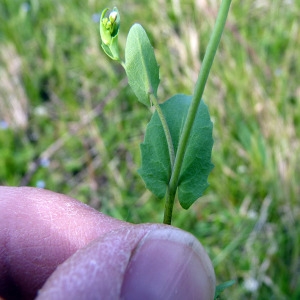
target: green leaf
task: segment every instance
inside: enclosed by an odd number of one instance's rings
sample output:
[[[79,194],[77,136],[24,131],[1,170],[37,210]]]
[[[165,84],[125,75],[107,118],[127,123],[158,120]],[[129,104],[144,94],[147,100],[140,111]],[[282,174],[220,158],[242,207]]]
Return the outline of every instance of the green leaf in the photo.
[[[208,185],[207,180],[209,174],[213,167],[211,160],[211,154],[213,142],[212,131],[213,127],[207,107],[203,101],[201,100],[197,113],[195,122],[193,127],[180,173],[178,185],[178,196],[181,206],[186,209],[188,208],[201,196]],[[159,118],[156,111],[152,117],[147,127],[144,141],[141,145],[142,161],[142,165],[139,172],[145,183],[147,188],[159,198],[164,198],[171,175],[171,167],[167,144],[163,129]],[[192,98],[191,96],[183,95],[178,94],[172,97],[164,103],[160,105],[169,127],[174,147],[176,153],[180,137],[187,114]]]
[[[157,97],[157,90],[159,83],[159,68],[155,56],[154,51],[151,45],[147,35],[145,31],[142,26],[138,24],[134,24],[131,28],[128,35],[125,50],[125,68],[128,78],[129,84],[140,102],[141,102],[147,106],[150,106],[150,93]]]
[[[102,43],[101,46],[104,51],[111,59],[119,61],[120,60],[119,56],[118,43],[118,36],[111,38],[111,45],[109,46],[105,45],[107,44]]]
[[[103,44],[108,45],[110,44],[111,40],[111,33],[108,27],[107,29],[104,23],[103,22],[104,19],[106,19],[106,22],[108,18],[105,17],[109,10],[108,8],[107,8],[102,11],[102,12],[99,25],[100,32],[100,36]]]
[[[110,47],[103,43],[101,45],[102,48],[106,54],[107,55],[112,59],[114,59],[114,56],[110,49]]]
[[[233,285],[234,283],[235,285],[235,280],[232,280],[225,282],[217,286],[215,292],[214,300],[218,299],[221,293],[227,288]]]

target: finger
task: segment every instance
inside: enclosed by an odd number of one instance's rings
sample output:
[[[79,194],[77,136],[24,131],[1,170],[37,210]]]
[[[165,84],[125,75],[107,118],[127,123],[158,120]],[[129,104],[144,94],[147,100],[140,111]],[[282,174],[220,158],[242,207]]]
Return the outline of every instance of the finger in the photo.
[[[9,299],[15,297],[26,299],[33,298],[38,290],[58,265],[80,248],[84,246],[94,239],[116,228],[133,226],[127,223],[108,217],[73,199],[63,195],[40,189],[26,188],[0,187],[0,296]]]
[[[214,298],[215,277],[211,262],[200,243],[192,235],[167,225],[144,224],[129,228],[123,228],[110,233],[103,236],[77,252],[56,269],[41,290],[37,299],[55,299],[59,300],[68,299],[128,299],[132,300],[139,299],[170,299],[174,300],[185,299],[209,300]]]

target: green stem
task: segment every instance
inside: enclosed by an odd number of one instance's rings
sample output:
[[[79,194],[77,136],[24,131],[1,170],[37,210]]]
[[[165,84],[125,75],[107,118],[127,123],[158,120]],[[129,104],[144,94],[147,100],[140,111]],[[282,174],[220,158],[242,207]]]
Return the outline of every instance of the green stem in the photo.
[[[162,124],[166,139],[168,147],[170,160],[171,166],[171,170],[169,171],[172,171],[175,159],[175,153],[173,144],[172,139],[168,125],[160,106],[156,97],[153,94],[152,101],[152,102],[157,112],[159,117]]]
[[[171,177],[167,191],[164,218],[164,224],[171,224],[174,201],[178,184],[178,181],[181,169],[190,134],[195,118],[204,90],[212,64],[221,38],[222,33],[224,29],[230,6],[232,0],[223,0],[221,4],[217,18],[203,61],[195,89],[191,105],[189,109],[187,117],[179,142]]]
[[[119,62],[121,64],[125,71],[126,73],[126,67],[125,62],[120,59]]]

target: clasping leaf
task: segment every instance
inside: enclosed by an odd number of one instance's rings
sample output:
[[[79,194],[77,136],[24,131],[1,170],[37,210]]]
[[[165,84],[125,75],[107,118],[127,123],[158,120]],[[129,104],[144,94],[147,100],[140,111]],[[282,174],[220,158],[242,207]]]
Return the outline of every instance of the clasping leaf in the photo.
[[[179,176],[178,189],[178,196],[180,204],[183,208],[187,209],[201,196],[208,185],[207,180],[209,174],[213,168],[211,161],[211,155],[213,143],[212,133],[213,125],[210,119],[209,111],[203,100],[201,100],[193,127],[191,133]],[[156,111],[152,117],[147,127],[144,141],[141,145],[142,163],[139,173],[143,179],[148,189],[154,193],[159,199],[165,196],[170,179],[171,173],[171,169],[166,138],[159,118]],[[172,97],[164,103],[160,105],[169,127],[174,147],[176,153],[180,137],[187,115],[188,110],[193,97],[179,94]]]

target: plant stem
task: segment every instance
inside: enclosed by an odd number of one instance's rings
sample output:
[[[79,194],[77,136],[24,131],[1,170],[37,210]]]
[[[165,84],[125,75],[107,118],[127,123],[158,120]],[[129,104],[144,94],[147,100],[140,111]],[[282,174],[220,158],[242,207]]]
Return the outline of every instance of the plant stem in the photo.
[[[168,125],[157,99],[154,95],[155,94],[151,94],[149,95],[153,96],[151,100],[157,112],[159,117],[162,124],[166,139],[168,147],[169,154],[170,160],[171,168],[170,172],[172,172],[173,167],[175,159],[175,155],[174,146],[172,140],[172,139]],[[121,60],[118,61],[120,62],[126,73],[126,67],[125,62],[124,62]]]
[[[162,124],[166,139],[168,147],[170,160],[171,168],[170,172],[172,172],[173,167],[175,159],[175,153],[173,144],[172,139],[168,125],[160,106],[156,97],[153,94],[152,101],[152,102],[157,112],[159,117]]]
[[[187,117],[179,142],[171,177],[167,191],[164,215],[164,224],[171,224],[174,201],[178,184],[178,181],[181,169],[190,134],[195,118],[204,90],[212,64],[221,38],[222,33],[224,29],[230,6],[232,0],[223,0],[221,4],[217,18],[203,61],[195,89],[191,105],[189,109]]]

